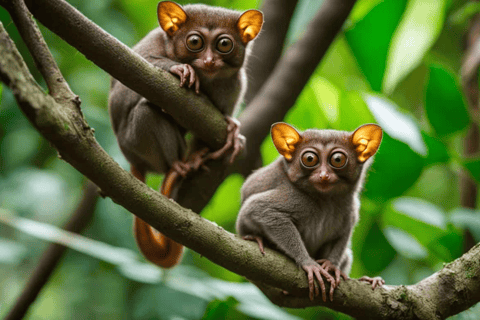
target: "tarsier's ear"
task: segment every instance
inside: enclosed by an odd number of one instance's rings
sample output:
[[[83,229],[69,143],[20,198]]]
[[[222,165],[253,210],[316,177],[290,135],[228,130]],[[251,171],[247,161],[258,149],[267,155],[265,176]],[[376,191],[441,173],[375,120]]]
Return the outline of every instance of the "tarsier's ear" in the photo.
[[[366,124],[356,129],[356,130],[352,135],[352,141],[356,149],[357,154],[357,158],[360,162],[364,162],[368,159],[375,154],[378,149],[381,142],[383,133],[381,127],[377,125],[373,124]]]
[[[180,5],[176,4],[175,2],[167,1],[163,1],[158,3],[157,11],[158,19],[159,23],[162,28],[168,35],[172,36],[187,19],[187,15]]]
[[[248,10],[241,15],[237,22],[237,26],[239,30],[243,43],[246,44],[257,36],[260,31],[263,24],[263,15],[260,11],[256,10]]]
[[[288,160],[292,160],[292,155],[298,143],[302,141],[301,135],[297,132],[295,128],[283,122],[279,122],[272,125],[271,130],[271,134],[273,142],[278,152],[282,155]]]

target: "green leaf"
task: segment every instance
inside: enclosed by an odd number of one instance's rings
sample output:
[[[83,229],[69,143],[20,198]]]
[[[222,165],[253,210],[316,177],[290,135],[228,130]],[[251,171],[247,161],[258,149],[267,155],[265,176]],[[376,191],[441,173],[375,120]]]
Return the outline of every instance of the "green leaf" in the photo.
[[[405,231],[412,235],[425,247],[439,238],[448,234],[446,223],[445,215],[437,206],[422,199],[406,197],[401,197],[392,201],[386,208],[382,216],[383,227],[394,227]]]
[[[453,210],[450,216],[450,220],[452,224],[462,229],[468,229],[472,234],[477,242],[480,242],[480,211],[464,208],[458,208]]]
[[[445,0],[410,0],[408,3],[401,21],[394,33],[391,42],[388,52],[385,74],[383,79],[382,90],[387,93],[391,93],[402,79],[421,63],[423,57],[435,42],[442,30],[445,17]]]
[[[391,198],[399,196],[414,184],[420,176],[423,169],[423,161],[422,157],[412,150],[407,144],[391,138],[386,132],[383,136],[382,142],[374,160],[372,167],[368,176],[365,188],[365,195],[372,200],[379,201],[385,201]]]
[[[360,253],[360,257],[362,262],[364,266],[369,272],[369,274],[377,274],[388,266],[396,255],[396,251],[389,243],[380,229],[377,223],[374,223],[371,227],[365,239]]]
[[[338,128],[344,130],[348,130],[352,131],[364,124],[369,123],[374,123],[375,119],[370,111],[360,92],[352,91],[348,92],[344,91],[341,93],[340,106],[340,115],[338,123]]]
[[[426,133],[422,131],[422,137],[427,146],[428,152],[427,156],[425,160],[425,166],[437,163],[445,163],[449,161],[450,157],[448,153],[447,148],[444,143],[440,140],[436,138],[431,137]]]
[[[352,25],[354,25],[359,21],[360,21],[375,7],[379,4],[383,2],[385,0],[359,0],[361,1],[357,1],[350,14],[348,18],[348,23]]]
[[[462,90],[458,84],[455,76],[441,66],[432,64],[430,67],[429,78],[425,92],[425,110],[429,121],[436,133],[440,135],[448,135],[464,129],[468,126],[470,121],[464,98],[463,99]]]
[[[474,179],[478,182],[476,183],[480,183],[480,159],[478,158],[474,158],[476,159],[466,159],[462,161],[462,165],[468,170],[473,178]]]
[[[377,122],[388,135],[395,139],[403,142],[410,146],[410,148],[419,154],[424,156],[427,155],[427,150],[420,131],[416,122],[413,117],[403,112],[391,101],[379,95],[375,95],[365,94],[364,99]]]
[[[407,0],[386,0],[373,7],[361,20],[356,23],[354,27],[345,33],[347,40],[356,58],[359,65],[370,84],[373,90],[378,91],[382,90],[382,80],[384,76],[387,58],[387,54],[392,36],[404,11]]]
[[[413,236],[402,230],[397,228],[392,227],[388,227],[384,229],[384,233],[386,237],[392,246],[399,253],[403,256],[411,259],[420,260],[424,259],[428,256],[428,252],[425,247],[418,242]]]
[[[459,25],[464,25],[476,14],[480,12],[480,3],[474,2],[467,2],[459,9],[451,15],[449,20],[452,24]]]

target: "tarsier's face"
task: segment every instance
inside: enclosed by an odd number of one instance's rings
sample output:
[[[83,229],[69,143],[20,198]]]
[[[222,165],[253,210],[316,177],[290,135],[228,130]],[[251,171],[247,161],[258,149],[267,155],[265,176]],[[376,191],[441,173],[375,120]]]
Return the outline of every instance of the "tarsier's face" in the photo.
[[[360,175],[362,166],[357,160],[355,151],[349,140],[347,135],[336,135],[332,133],[331,140],[321,138],[329,137],[327,133],[320,137],[309,137],[309,132],[304,133],[304,139],[295,152],[292,159],[288,173],[291,180],[303,189],[315,189],[310,191],[312,191],[324,194],[338,194],[350,191],[354,186]]]
[[[249,10],[243,13],[221,8],[202,5],[189,5],[182,7],[172,1],[163,1],[158,4],[158,14],[159,24],[174,44],[175,58],[179,62],[191,65],[200,76],[207,79],[230,77],[242,67],[244,61],[246,45],[257,36],[261,29],[263,22],[263,14],[256,10]]]
[[[197,27],[191,29],[184,33],[178,35],[175,48],[177,59],[181,62],[190,64],[195,70],[205,78],[228,77],[239,70],[243,64],[245,53],[245,45],[230,33],[228,29],[222,28],[209,29],[205,27]]]
[[[343,131],[331,130],[306,130],[302,135],[289,125],[281,122],[273,125],[271,131],[273,143],[281,155],[285,158],[286,170],[289,180],[302,190],[319,195],[327,195],[344,194],[352,191],[361,176],[364,163],[378,150],[382,137],[382,130],[378,125],[372,124],[363,125],[352,133]]]

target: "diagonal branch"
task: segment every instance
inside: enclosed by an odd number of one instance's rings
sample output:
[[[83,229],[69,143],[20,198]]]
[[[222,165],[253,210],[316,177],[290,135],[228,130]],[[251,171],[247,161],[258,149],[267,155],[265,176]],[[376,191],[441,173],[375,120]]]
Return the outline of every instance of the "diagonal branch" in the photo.
[[[264,14],[265,22],[262,27],[262,31],[252,46],[251,52],[246,63],[248,79],[248,87],[243,101],[248,105],[256,95],[271,73],[281,55],[286,36],[294,10],[297,4],[298,0],[265,0],[262,5],[261,9]]]
[[[118,166],[97,143],[83,118],[68,112],[36,84],[10,38],[0,23],[0,78],[13,92],[19,106],[39,132],[56,147],[63,159],[89,178],[116,202],[169,237],[194,250],[216,263],[255,282],[261,282],[268,286],[286,290],[293,295],[277,303],[294,307],[322,305],[350,314],[369,314],[370,318],[385,319],[437,319],[465,309],[480,300],[480,243],[469,252],[452,263],[447,265],[439,272],[414,286],[385,287],[372,291],[369,285],[353,280],[344,281],[335,292],[334,302],[323,303],[320,299],[310,302],[300,303],[298,299],[305,301],[305,298],[294,298],[299,295],[306,297],[308,288],[305,273],[296,266],[291,260],[277,252],[267,249],[265,257],[261,255],[256,244],[242,240],[189,210],[178,205],[151,189]]]

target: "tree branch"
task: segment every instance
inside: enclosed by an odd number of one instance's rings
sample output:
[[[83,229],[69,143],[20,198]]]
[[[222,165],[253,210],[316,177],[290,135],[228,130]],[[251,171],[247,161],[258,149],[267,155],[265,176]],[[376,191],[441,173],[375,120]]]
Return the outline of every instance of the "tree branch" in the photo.
[[[265,22],[262,27],[262,31],[253,44],[251,52],[246,63],[248,79],[248,87],[244,99],[245,104],[249,104],[256,95],[271,73],[281,55],[286,36],[292,16],[295,10],[298,0],[265,0],[262,5],[261,9],[264,15]]]
[[[33,79],[13,43],[0,23],[0,79],[11,88],[20,107],[37,129],[56,147],[63,158],[89,178],[116,202],[169,237],[196,251],[216,263],[255,282],[261,282],[273,288],[282,288],[293,295],[277,303],[294,307],[304,307],[314,305],[323,305],[350,314],[369,314],[370,318],[396,319],[403,315],[402,319],[437,319],[465,309],[480,300],[480,245],[475,246],[470,252],[445,267],[439,272],[414,286],[404,286],[379,288],[372,292],[369,285],[353,280],[344,281],[335,292],[334,302],[323,303],[320,299],[316,299],[313,303],[306,299],[308,287],[305,273],[296,266],[291,260],[277,252],[267,249],[265,257],[261,255],[256,244],[242,240],[189,210],[177,205],[151,189],[118,166],[97,143],[83,118],[70,112],[64,112],[64,108],[43,92]],[[306,298],[295,298],[298,294]]]
[[[44,286],[47,282],[63,256],[67,248],[58,244],[51,244],[43,254],[38,265],[36,267],[18,299],[15,304],[4,320],[9,320],[22,319]],[[98,198],[98,188],[91,182],[87,181],[84,189],[83,196],[77,208],[63,228],[64,230],[77,233],[81,233],[91,221]]]
[[[220,111],[214,107],[206,96],[202,95],[198,96],[191,90],[179,87],[179,80],[166,71],[156,68],[84,16],[64,0],[26,0],[26,4],[34,16],[44,25],[82,53],[90,60],[128,87],[137,92],[156,105],[161,106],[181,125],[189,129],[198,137],[214,149],[218,149],[224,145],[227,132],[227,125]],[[0,0],[0,4],[6,7],[11,6],[12,0]],[[202,121],[197,120],[201,117]]]

